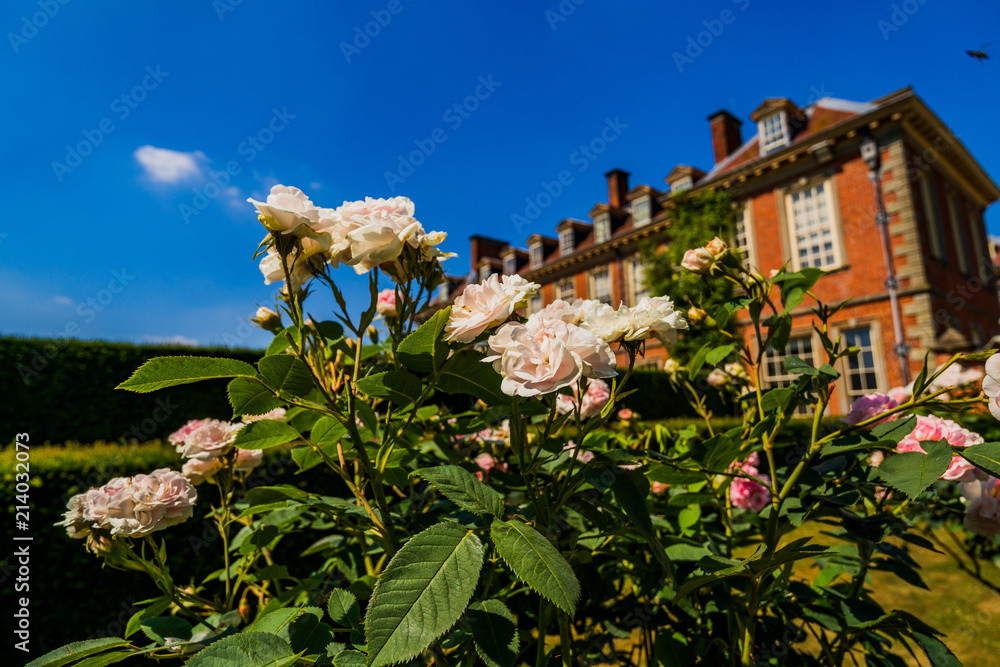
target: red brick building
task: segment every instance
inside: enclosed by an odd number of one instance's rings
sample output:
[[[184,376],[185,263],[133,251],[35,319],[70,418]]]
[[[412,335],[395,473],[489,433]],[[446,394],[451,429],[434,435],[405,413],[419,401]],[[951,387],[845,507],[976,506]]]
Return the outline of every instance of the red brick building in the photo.
[[[755,134],[744,142],[741,121],[726,110],[708,117],[715,164],[707,172],[681,164],[669,171],[664,192],[646,185],[629,186],[628,173],[617,169],[607,173],[608,199],[592,207],[586,220],[564,218],[549,235],[533,234],[522,249],[506,241],[474,236],[471,243],[472,275],[449,284],[453,296],[466,280],[516,272],[544,286],[532,306],[534,310],[556,299],[589,298],[630,305],[649,292],[644,285],[640,243],[661,240],[670,220],[664,204],[673,192],[725,188],[738,204],[734,244],[746,253],[751,267],[764,274],[787,263],[794,269],[813,265],[828,271],[813,291],[827,304],[853,300],[833,321],[834,331],[863,352],[844,366],[831,410],[842,413],[855,396],[904,384],[904,374],[915,375],[927,350],[946,352],[980,347],[1000,330],[993,262],[984,222],[984,209],[1000,197],[1000,190],[960,141],[909,87],[865,104],[826,97],[803,109],[786,98],[768,98],[749,115]],[[808,301],[797,309],[788,349],[768,351],[763,380],[772,387],[791,380],[782,372],[781,357],[792,354],[820,364],[821,346],[812,331]],[[880,211],[870,168],[862,156],[862,142],[873,138],[881,163],[877,184],[883,194],[891,256],[898,282],[898,313],[907,370],[897,353],[895,327],[886,280],[888,273],[878,221]],[[652,345],[646,350],[649,363],[661,364],[667,351]]]

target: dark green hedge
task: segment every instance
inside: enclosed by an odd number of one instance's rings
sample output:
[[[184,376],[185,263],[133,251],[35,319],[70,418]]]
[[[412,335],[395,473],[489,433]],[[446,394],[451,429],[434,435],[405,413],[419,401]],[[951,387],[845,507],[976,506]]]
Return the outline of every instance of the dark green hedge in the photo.
[[[626,391],[636,390],[623,399],[624,406],[638,413],[645,420],[657,420],[688,417],[693,418],[697,416],[691,407],[682,391],[675,388],[666,373],[658,370],[646,370],[636,369],[625,387]],[[699,376],[693,385],[704,394],[713,413],[719,416],[733,414],[731,401],[724,401],[718,391],[709,387],[703,376]]]
[[[0,442],[9,443],[15,433],[28,432],[34,442],[149,440],[167,435],[189,419],[203,417],[228,418],[232,412],[225,395],[225,380],[209,381],[172,388],[150,394],[139,394],[113,389],[151,357],[177,355],[224,356],[254,363],[263,355],[260,351],[224,348],[198,348],[89,341],[0,337],[0,386],[4,386],[4,401],[0,402]]]

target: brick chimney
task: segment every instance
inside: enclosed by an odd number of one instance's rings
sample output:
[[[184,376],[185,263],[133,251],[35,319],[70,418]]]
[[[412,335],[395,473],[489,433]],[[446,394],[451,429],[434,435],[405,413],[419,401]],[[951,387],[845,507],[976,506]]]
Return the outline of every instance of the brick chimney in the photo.
[[[484,258],[489,258],[500,259],[501,251],[509,245],[508,241],[495,239],[479,235],[472,235],[470,239],[471,246],[470,250],[472,271],[477,273],[480,260]]]
[[[720,163],[742,145],[741,132],[742,122],[726,110],[721,110],[707,117],[710,122],[714,160],[715,164]]]
[[[627,194],[629,190],[629,179],[630,173],[617,168],[610,171],[605,174],[608,185],[608,203],[613,208],[622,208],[627,200]]]

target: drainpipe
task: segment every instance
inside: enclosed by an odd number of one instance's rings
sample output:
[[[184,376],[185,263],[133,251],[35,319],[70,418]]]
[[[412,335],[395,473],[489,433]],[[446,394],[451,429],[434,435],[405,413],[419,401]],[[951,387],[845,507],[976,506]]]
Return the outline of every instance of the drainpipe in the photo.
[[[871,135],[867,135],[861,143],[861,155],[869,169],[868,178],[872,181],[875,194],[878,212],[876,216],[876,223],[880,233],[887,276],[884,284],[889,294],[895,339],[893,351],[898,358],[904,385],[910,382],[909,356],[910,346],[906,341],[903,329],[901,308],[898,296],[899,282],[895,273],[889,233],[889,217],[886,211],[881,183],[881,164],[880,153],[877,143]]]

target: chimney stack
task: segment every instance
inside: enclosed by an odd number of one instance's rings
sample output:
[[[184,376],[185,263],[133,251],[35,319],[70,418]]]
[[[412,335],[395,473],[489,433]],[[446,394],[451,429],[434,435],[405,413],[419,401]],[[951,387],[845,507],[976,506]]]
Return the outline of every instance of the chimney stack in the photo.
[[[707,117],[710,122],[714,160],[716,165],[729,156],[742,145],[741,130],[742,122],[726,110],[721,110]]]
[[[627,200],[627,194],[629,190],[629,173],[617,168],[610,171],[605,174],[608,185],[608,203],[613,208],[622,208]]]
[[[477,273],[480,259],[485,258],[499,259],[502,250],[509,245],[508,241],[495,239],[479,235],[473,235],[470,238],[471,249],[470,256],[472,271]]]

